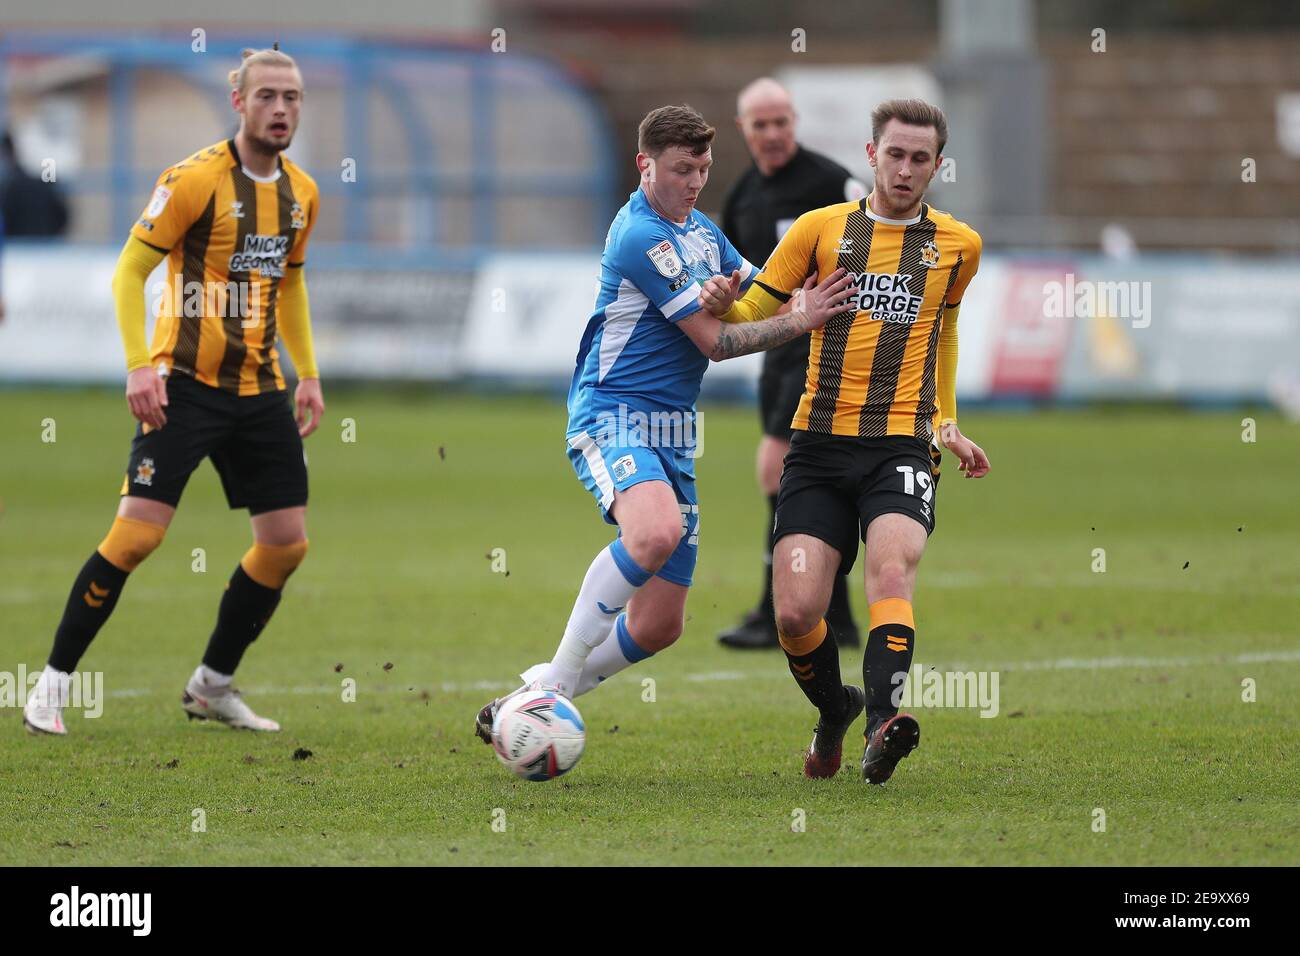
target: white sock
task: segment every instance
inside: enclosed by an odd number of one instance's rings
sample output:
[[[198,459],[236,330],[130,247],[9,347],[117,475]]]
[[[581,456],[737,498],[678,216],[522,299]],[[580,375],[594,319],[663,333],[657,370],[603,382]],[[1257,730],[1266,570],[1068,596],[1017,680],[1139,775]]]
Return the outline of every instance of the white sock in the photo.
[[[593,649],[586,661],[576,687],[574,696],[585,694],[613,675],[652,655],[652,653],[637,645],[628,631],[625,614],[619,614],[613,632],[615,636]]]
[[[42,702],[43,706],[54,706],[63,707],[67,706],[70,688],[70,674],[58,670],[47,664],[39,677],[36,685],[33,689],[33,693],[37,695],[37,700]]]
[[[554,686],[566,697],[574,696],[583,668],[592,649],[602,644],[611,632],[611,617],[621,612],[632,596],[651,576],[632,559],[620,539],[616,540],[599,553],[588,569],[558,648],[543,678],[544,683]]]
[[[212,687],[226,687],[231,685],[233,680],[233,675],[222,674],[216,671],[211,669],[204,664],[200,664],[196,670],[194,676],[199,682]]]

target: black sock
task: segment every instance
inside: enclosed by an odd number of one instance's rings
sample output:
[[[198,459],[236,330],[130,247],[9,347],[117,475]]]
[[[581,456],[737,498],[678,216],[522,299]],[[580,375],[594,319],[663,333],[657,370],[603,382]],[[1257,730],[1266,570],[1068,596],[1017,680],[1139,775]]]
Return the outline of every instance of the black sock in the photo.
[[[760,612],[764,614],[767,620],[771,620],[775,618],[773,588],[773,568],[774,530],[777,495],[773,494],[768,496],[769,510],[765,541],[764,593],[759,605]]]
[[[828,620],[841,629],[856,627],[850,601],[847,576],[837,574],[835,578],[829,607],[826,615]]]
[[[234,674],[247,648],[262,632],[279,602],[283,589],[272,589],[259,584],[246,574],[241,565],[237,565],[220,603],[216,627],[211,637],[203,658],[203,664],[218,673],[230,675]]]
[[[914,628],[903,623],[882,623],[871,629],[868,636],[863,661],[863,677],[866,696],[868,720],[890,718],[898,712],[895,695],[900,700],[913,656],[915,637]]]
[[[111,614],[129,574],[113,565],[96,550],[84,564],[73,585],[55,636],[54,644],[48,662],[51,667],[64,672],[72,672],[96,635]]]
[[[787,647],[787,643],[792,640],[813,642],[812,632],[803,638],[782,638],[782,648],[786,655],[791,673],[812,704],[824,715],[834,717],[841,715],[847,702],[840,673],[838,648],[832,631],[826,626],[824,638],[806,653],[795,655]]]

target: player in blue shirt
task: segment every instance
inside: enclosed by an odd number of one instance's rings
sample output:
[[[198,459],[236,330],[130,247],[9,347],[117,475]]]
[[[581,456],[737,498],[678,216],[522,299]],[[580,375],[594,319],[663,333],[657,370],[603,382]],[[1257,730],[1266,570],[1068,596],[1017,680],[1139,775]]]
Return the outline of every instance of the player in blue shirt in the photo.
[[[611,224],[602,260],[600,289],[593,314],[582,337],[569,396],[568,447],[577,476],[595,497],[606,521],[619,527],[618,537],[598,554],[587,571],[554,659],[523,673],[524,686],[543,684],[570,698],[588,691],[613,674],[673,643],[682,632],[686,597],[696,560],[700,522],[693,463],[697,448],[694,406],[708,363],[768,349],[817,328],[845,307],[848,283],[841,269],[818,284],[813,274],[798,291],[790,313],[742,325],[723,324],[706,307],[727,311],[721,294],[703,287],[713,275],[729,276],[729,298],[748,286],[758,271],[741,257],[717,226],[693,208],[708,177],[714,131],[696,111],[683,105],[652,110],[640,124],[636,161],[642,182]],[[487,742],[500,698],[480,710],[475,731]]]

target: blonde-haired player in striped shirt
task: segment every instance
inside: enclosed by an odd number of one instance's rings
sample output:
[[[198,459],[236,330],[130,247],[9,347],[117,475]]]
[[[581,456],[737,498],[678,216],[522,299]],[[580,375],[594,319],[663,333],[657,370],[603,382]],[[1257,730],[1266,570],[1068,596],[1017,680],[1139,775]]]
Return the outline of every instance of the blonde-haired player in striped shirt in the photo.
[[[282,155],[296,132],[303,94],[302,78],[294,60],[278,50],[246,51],[240,67],[230,73],[232,107],[241,118],[235,137],[204,148],[164,171],[121,253],[112,286],[127,360],[127,403],[138,424],[114,522],[73,583],[46,668],[28,698],[23,716],[30,731],[64,735],[63,713],[72,672],[117,603],[128,577],[162,541],[190,475],[206,456],[217,467],[230,507],[249,510],[254,542],[238,564],[221,599],[215,627],[202,660],[186,686],[181,702],[189,716],[259,731],[278,731],[277,722],[254,714],[231,684],[234,670],[274,613],[286,582],[306,554],[307,477],[302,440],[318,426],[324,407],[313,351],[303,269],[308,239],[319,212],[319,192],[310,176]],[[145,281],[165,257],[167,282],[151,347],[145,345]],[[283,338],[300,378],[292,408],[275,346]]]

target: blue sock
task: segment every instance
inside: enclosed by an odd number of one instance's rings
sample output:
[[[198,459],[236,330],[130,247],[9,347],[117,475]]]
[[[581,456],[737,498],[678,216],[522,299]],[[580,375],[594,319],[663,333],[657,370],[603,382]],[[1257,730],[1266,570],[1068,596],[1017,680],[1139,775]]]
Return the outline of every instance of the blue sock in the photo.
[[[586,661],[575,693],[579,695],[593,689],[606,679],[654,654],[636,643],[627,627],[626,614],[620,614],[612,628],[613,638],[605,641],[593,651]]]

